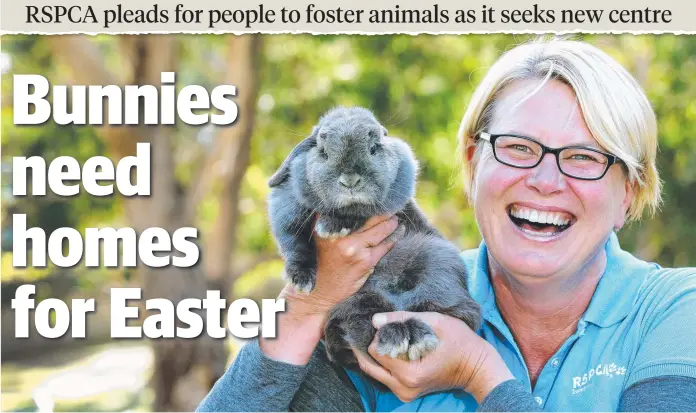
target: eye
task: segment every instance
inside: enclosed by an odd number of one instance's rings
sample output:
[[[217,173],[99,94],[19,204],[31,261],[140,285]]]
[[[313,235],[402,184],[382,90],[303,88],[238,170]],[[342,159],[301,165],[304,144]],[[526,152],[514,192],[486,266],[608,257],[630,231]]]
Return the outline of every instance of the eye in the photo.
[[[375,143],[375,144],[372,145],[370,149],[370,153],[371,155],[375,155],[379,147],[379,145]]]
[[[319,155],[324,159],[328,159],[328,155],[325,150],[324,147],[320,147],[319,149],[318,147]]]
[[[509,149],[511,149],[522,152],[532,152],[531,148],[525,145],[519,144],[516,144],[508,146]]]
[[[602,155],[587,149],[579,148],[570,148],[561,153],[563,159],[577,163],[600,163],[602,164],[606,162]]]
[[[583,154],[574,154],[576,155],[572,155],[569,159],[580,161],[585,161],[598,162],[598,160],[594,157],[589,155]]]

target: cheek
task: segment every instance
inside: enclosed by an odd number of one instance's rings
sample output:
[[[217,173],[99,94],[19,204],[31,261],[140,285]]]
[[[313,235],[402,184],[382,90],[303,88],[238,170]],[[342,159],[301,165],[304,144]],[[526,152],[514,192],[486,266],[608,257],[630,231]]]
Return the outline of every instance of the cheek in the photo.
[[[367,175],[369,183],[378,190],[386,190],[391,186],[398,187],[407,186],[408,181],[402,182],[397,181],[400,179],[404,180],[404,177],[397,176],[397,170],[390,164],[385,164],[382,168],[372,167]]]
[[[307,171],[307,176],[310,183],[313,187],[321,188],[329,186],[337,179],[335,172],[330,168],[326,162],[322,163],[317,163],[310,165],[308,162]]]
[[[489,208],[496,208],[495,201],[500,201],[506,191],[524,179],[526,170],[504,166],[493,159],[493,162],[485,162],[480,165],[475,180],[475,201],[477,205],[483,206]]]
[[[609,184],[607,179],[607,182],[573,182],[570,187],[582,204],[584,213],[586,214],[586,218],[591,218],[587,221],[614,222],[617,212],[620,212],[621,204],[620,195],[623,191],[617,191],[616,188]],[[601,225],[597,228],[602,228],[605,226]]]
[[[509,190],[519,184],[524,178],[524,170],[508,167],[493,160],[492,163],[481,165],[482,167],[476,176],[474,190],[474,211],[478,225],[485,238],[491,240],[501,231],[501,227],[507,216],[504,210],[507,205],[510,201],[506,196]]]

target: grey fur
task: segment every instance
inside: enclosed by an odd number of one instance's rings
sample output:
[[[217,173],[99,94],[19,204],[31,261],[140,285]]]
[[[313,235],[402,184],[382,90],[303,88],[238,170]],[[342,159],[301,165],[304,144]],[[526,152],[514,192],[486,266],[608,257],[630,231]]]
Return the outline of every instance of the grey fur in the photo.
[[[368,109],[339,107],[331,110],[321,118],[311,135],[296,146],[269,182],[271,189],[269,209],[272,230],[285,261],[286,277],[301,290],[308,292],[313,289],[316,277],[316,254],[313,236],[340,237],[358,229],[372,216],[390,213],[398,215],[400,224],[393,236],[398,238],[394,247],[380,260],[369,279],[359,292],[334,308],[326,326],[324,338],[329,359],[348,367],[358,367],[350,346],[365,353],[376,332],[370,319],[374,313],[397,310],[441,312],[461,319],[476,331],[480,323],[480,309],[467,292],[466,271],[458,250],[430,225],[413,200],[418,166],[410,148],[405,142],[387,135],[386,130]],[[395,357],[417,359],[426,355],[438,345],[435,335],[430,327],[416,319],[402,323],[391,323],[380,330],[378,351]],[[313,227],[315,214],[319,215],[314,234]]]

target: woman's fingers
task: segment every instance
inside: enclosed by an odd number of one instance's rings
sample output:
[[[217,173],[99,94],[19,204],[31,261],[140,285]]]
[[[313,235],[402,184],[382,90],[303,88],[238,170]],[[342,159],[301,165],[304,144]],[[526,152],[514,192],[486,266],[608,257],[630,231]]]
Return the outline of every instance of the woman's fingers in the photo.
[[[368,357],[354,350],[358,358],[361,369],[372,377],[386,385],[399,399],[405,402],[409,402],[420,396],[426,390],[420,386],[423,381],[422,375],[419,371],[412,368],[417,363],[397,359],[393,359],[388,356],[382,356],[377,353],[375,342],[368,349],[369,354],[375,357],[376,363]]]
[[[377,364],[366,355],[354,348],[352,348],[355,356],[358,361],[361,370],[387,386],[392,390],[398,386],[400,386],[398,380],[392,376],[390,372]]]
[[[372,248],[369,249],[370,253],[369,262],[369,267],[371,268],[375,266],[380,260],[395,244],[393,241],[385,241]]]
[[[363,228],[367,228],[361,232],[357,232],[346,237],[337,239],[333,243],[336,249],[344,261],[361,269],[367,271],[375,266],[384,255],[393,247],[394,242],[384,241],[388,236],[392,234],[398,225],[398,221],[395,217],[386,219],[384,216],[371,218]],[[366,227],[372,223],[372,227]]]
[[[374,216],[370,218],[364,223],[362,227],[355,232],[356,234],[365,232],[377,225],[394,217],[393,215],[377,215],[379,216]]]
[[[410,313],[405,311],[394,311],[396,312],[378,313],[374,314],[372,318],[372,323],[375,328],[379,329],[386,324],[394,322],[402,322],[414,316],[414,313]]]
[[[442,317],[447,317],[439,313],[431,312],[418,312],[396,311],[395,312],[379,313],[374,314],[372,318],[372,323],[375,328],[379,329],[386,324],[394,322],[402,322],[411,318],[415,318],[420,320],[429,325],[437,335],[439,332]]]
[[[377,216],[369,219],[360,230],[343,238],[331,239],[322,239],[318,237],[316,241],[320,250],[328,251],[335,248],[344,262],[353,265],[358,264],[366,270],[375,266],[380,259],[393,247],[393,242],[385,241],[386,238],[394,232],[398,225],[398,219],[393,216]]]
[[[356,241],[367,247],[374,247],[378,245],[394,232],[398,225],[398,219],[394,216],[388,218],[384,216],[380,216],[378,217],[374,217],[367,221],[361,230],[356,233]]]

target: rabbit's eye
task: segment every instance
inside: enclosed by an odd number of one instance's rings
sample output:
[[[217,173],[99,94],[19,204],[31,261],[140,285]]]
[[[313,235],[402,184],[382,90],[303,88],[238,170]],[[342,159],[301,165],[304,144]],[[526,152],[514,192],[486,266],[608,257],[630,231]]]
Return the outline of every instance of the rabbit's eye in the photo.
[[[370,149],[370,153],[371,155],[375,155],[378,149],[378,144],[373,144]]]
[[[319,154],[322,158],[327,159],[328,159],[328,156],[324,148],[322,147],[320,147],[319,150]]]

